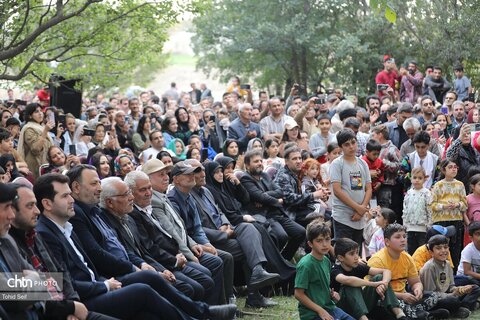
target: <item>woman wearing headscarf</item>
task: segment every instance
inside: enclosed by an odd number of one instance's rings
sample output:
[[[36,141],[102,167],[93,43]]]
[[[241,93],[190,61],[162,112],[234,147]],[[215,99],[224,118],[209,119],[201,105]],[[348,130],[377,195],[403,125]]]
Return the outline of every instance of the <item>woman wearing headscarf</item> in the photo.
[[[47,153],[49,149],[54,143],[49,135],[49,131],[55,127],[55,121],[48,121],[44,126],[43,123],[44,116],[42,112],[41,105],[37,103],[32,103],[26,106],[24,113],[26,123],[23,127],[20,133],[18,145],[18,153],[25,161],[36,179],[39,175],[39,169],[40,165],[47,162]]]
[[[4,170],[6,174],[10,176],[10,178],[8,182],[10,182],[19,177],[23,177],[24,176],[20,173],[19,173],[17,168],[15,159],[13,155],[11,154],[4,154],[0,156],[0,167]]]
[[[281,254],[276,247],[267,230],[268,226],[258,222],[250,215],[242,210],[242,205],[246,204],[250,202],[248,191],[241,185],[239,180],[233,173],[235,166],[235,161],[231,158],[222,156],[216,161],[209,162],[205,164],[205,169],[207,188],[211,191],[218,206],[232,224],[237,225],[241,223],[252,223],[261,234],[264,250],[268,263],[267,268],[269,272],[274,272],[279,274],[282,280],[289,280],[295,273],[295,267],[283,258]],[[219,170],[223,175],[218,174]]]
[[[135,170],[135,168],[132,160],[129,155],[125,154],[120,154],[122,155],[117,156],[114,161],[114,167],[115,175],[123,179],[128,173]]]

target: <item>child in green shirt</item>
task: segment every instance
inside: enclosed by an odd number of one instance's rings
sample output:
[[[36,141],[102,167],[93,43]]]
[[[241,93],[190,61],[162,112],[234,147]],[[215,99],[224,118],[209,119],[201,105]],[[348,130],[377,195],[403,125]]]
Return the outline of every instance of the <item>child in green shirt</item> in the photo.
[[[335,301],[339,300],[339,294],[330,288],[330,283],[331,261],[325,256],[331,248],[331,241],[330,228],[323,223],[313,221],[307,226],[306,233],[308,244],[312,249],[311,253],[302,258],[297,265],[297,272],[295,282],[295,297],[299,302],[299,315],[301,320],[314,320],[318,319],[327,320],[353,320],[353,318],[335,305]]]

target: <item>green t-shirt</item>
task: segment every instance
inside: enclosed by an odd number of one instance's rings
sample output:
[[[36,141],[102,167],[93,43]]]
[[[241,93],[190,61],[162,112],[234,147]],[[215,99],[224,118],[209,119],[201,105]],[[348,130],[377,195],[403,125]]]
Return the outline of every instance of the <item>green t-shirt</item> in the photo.
[[[308,254],[299,261],[297,265],[297,271],[295,281],[295,288],[304,289],[307,296],[315,303],[328,311],[331,311],[336,307],[330,295],[330,283],[331,263],[327,256],[320,260],[317,259],[310,254]],[[304,320],[313,319],[318,316],[315,312],[307,308],[300,303],[299,304],[298,309],[299,311],[300,319]]]

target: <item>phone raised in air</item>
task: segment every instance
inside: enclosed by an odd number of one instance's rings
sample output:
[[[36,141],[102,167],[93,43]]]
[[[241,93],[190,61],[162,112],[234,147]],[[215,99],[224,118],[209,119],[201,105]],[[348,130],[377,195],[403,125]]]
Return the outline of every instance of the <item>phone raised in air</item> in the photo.
[[[69,152],[71,155],[75,155],[76,157],[76,145],[69,145]]]

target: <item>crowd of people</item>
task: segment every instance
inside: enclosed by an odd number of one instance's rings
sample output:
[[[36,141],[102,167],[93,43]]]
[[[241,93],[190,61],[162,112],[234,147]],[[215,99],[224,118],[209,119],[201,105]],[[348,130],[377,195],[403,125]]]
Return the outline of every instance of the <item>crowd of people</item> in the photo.
[[[237,312],[236,295],[246,294],[246,306],[261,308],[276,306],[274,294],[293,294],[299,302],[300,319],[391,319],[467,317],[480,306],[480,126],[480,116],[471,85],[461,65],[455,66],[455,84],[450,86],[439,67],[427,67],[424,76],[414,60],[398,70],[392,57],[384,56],[384,69],[376,76],[377,92],[360,103],[358,97],[335,88],[305,96],[305,88],[295,84],[286,100],[260,91],[257,98],[238,77],[233,77],[220,101],[215,101],[205,83],[181,93],[173,82],[168,90],[158,95],[148,90],[127,98],[119,93],[84,98],[79,118],[51,105],[47,89],[17,99],[11,89],[0,113],[0,267],[4,276],[17,271],[30,278],[51,279],[58,273],[64,277],[47,283],[45,299],[0,302],[4,319],[28,317],[44,319],[232,319]]]

